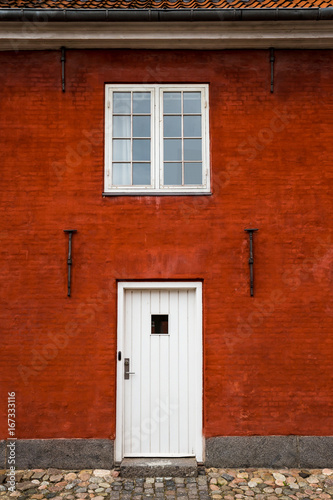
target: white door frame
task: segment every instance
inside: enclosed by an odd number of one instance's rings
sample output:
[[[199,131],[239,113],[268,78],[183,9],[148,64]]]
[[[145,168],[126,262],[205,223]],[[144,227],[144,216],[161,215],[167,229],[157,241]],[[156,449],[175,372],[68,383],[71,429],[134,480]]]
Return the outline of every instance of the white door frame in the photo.
[[[123,352],[125,328],[124,330],[125,318],[124,298],[126,290],[165,290],[180,289],[195,290],[195,295],[196,317],[193,341],[196,347],[195,368],[195,379],[193,383],[195,387],[195,406],[196,410],[195,433],[195,457],[198,462],[203,462],[203,444],[202,421],[202,381],[203,377],[202,368],[203,364],[202,361],[203,343],[202,332],[202,282],[175,282],[171,281],[167,282],[118,282],[118,313],[117,352]],[[117,385],[116,408],[116,429],[115,452],[115,462],[121,462],[123,458],[123,440],[124,392],[124,375],[123,356],[120,362],[117,355]]]

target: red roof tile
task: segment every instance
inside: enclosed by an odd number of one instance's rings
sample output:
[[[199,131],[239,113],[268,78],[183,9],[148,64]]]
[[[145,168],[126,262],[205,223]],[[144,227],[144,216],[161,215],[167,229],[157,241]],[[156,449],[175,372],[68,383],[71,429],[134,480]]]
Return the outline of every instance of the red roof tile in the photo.
[[[325,8],[329,6],[333,6],[333,0],[248,0],[0,0],[0,9],[27,9],[31,8],[36,9],[235,9],[268,9],[285,8],[289,9],[298,8]]]

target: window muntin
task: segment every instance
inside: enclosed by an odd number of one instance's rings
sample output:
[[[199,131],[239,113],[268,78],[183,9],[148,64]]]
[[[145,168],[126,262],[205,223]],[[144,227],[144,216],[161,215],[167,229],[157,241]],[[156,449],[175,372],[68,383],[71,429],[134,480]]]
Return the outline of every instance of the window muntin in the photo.
[[[164,194],[182,192],[198,194],[209,192],[208,110],[208,85],[153,85],[149,86],[137,85],[106,85],[106,95],[105,194],[120,193]]]

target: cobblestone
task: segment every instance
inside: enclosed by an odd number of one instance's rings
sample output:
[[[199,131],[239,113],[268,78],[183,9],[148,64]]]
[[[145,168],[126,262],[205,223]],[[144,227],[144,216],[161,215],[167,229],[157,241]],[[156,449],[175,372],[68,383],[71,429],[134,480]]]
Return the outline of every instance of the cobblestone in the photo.
[[[169,477],[165,478],[141,478],[131,479],[118,477],[118,471],[112,470],[81,470],[63,471],[56,469],[43,470],[39,469],[16,471],[16,486],[15,491],[8,490],[8,485],[5,480],[0,487],[0,500],[45,500],[49,499],[60,500],[146,500],[159,499],[170,500],[174,499],[189,500],[321,500],[333,500],[333,470],[328,468],[313,470],[289,469],[274,470],[264,469],[225,469],[209,468],[196,478]],[[0,470],[0,477],[6,477],[6,470]]]

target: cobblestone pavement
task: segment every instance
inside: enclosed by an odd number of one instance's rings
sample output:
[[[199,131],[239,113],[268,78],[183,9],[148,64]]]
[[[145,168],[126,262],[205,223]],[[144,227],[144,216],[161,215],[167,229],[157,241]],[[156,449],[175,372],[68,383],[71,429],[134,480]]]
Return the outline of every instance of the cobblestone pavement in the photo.
[[[189,477],[163,478],[137,478],[133,479],[121,478],[116,470],[97,470],[67,471],[52,469],[44,470],[40,469],[16,471],[16,490],[11,492],[8,487],[6,471],[0,471],[0,500],[14,499],[21,500],[29,499],[42,500],[48,499],[61,500],[91,499],[96,500],[131,500],[170,499],[229,500],[244,499],[251,500],[250,497],[256,500],[327,500],[333,498],[333,470],[329,469],[312,470],[288,469],[279,470],[263,469],[219,469],[212,468],[200,471],[200,475],[196,478]]]

